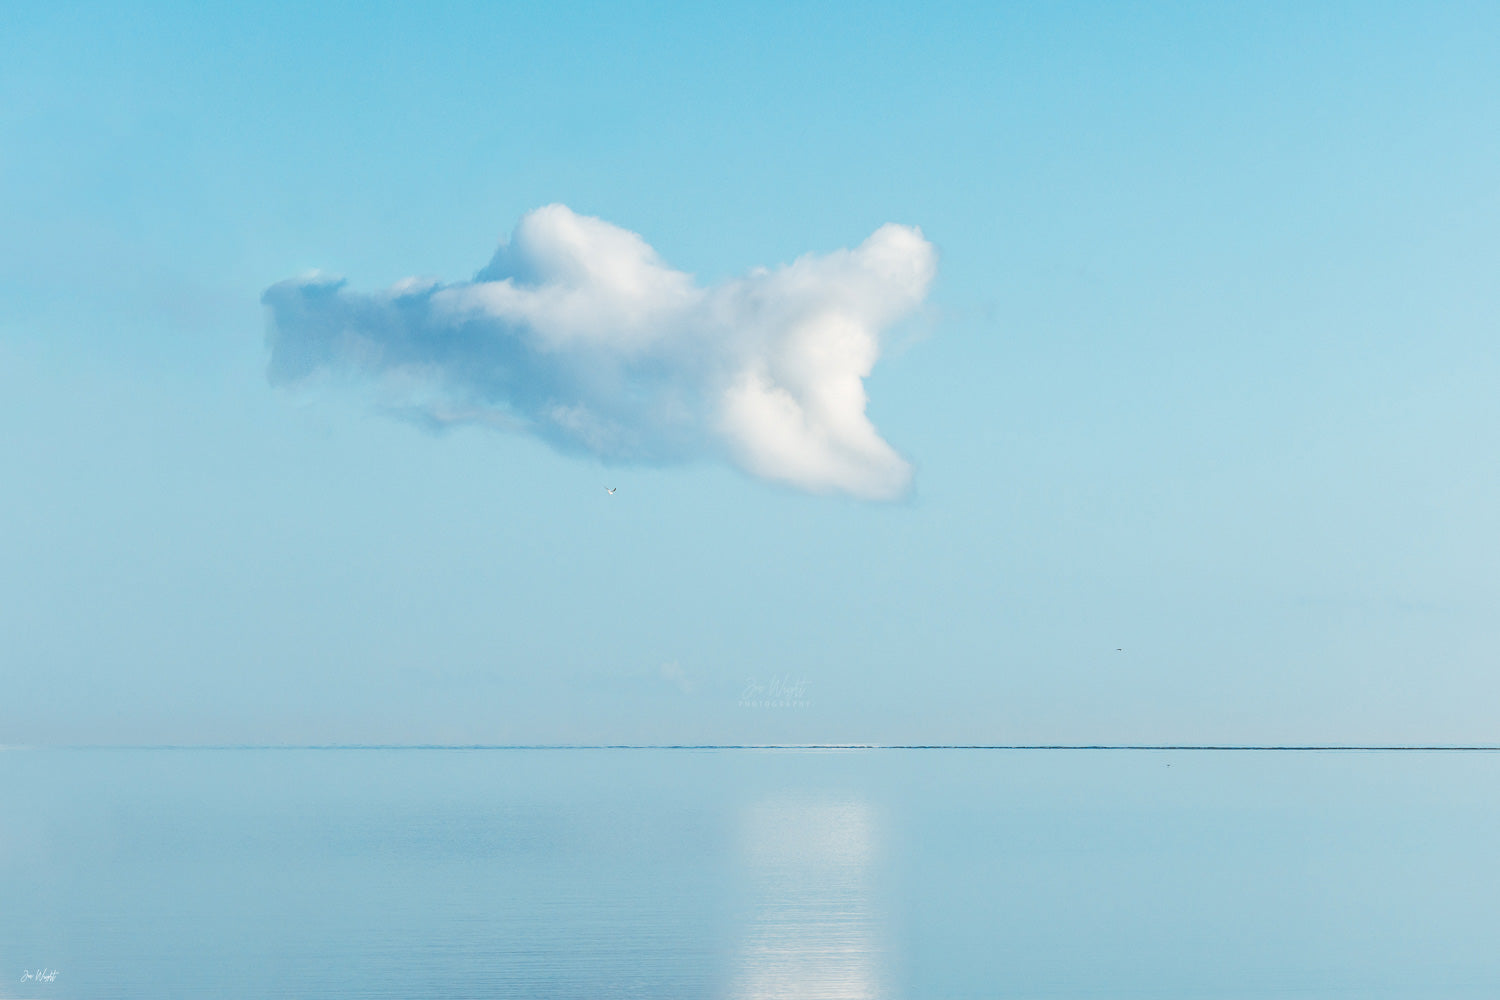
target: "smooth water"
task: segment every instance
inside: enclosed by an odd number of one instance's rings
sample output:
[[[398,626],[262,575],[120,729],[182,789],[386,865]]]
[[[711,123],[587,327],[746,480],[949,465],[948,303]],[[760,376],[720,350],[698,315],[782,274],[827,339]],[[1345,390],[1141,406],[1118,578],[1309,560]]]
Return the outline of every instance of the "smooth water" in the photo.
[[[538,750],[0,750],[0,998],[341,997],[945,998],[950,997],[1500,997],[1500,755],[1424,753]]]

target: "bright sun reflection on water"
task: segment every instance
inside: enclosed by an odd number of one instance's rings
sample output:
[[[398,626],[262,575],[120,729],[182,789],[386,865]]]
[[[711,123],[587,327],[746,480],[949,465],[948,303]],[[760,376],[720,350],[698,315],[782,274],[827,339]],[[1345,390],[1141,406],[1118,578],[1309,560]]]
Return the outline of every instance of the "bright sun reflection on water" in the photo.
[[[742,824],[743,850],[749,892],[747,925],[738,955],[732,996],[752,1000],[793,997],[838,1000],[876,997],[882,994],[879,962],[881,929],[872,887],[878,830],[874,813],[864,802],[762,802],[746,810]]]

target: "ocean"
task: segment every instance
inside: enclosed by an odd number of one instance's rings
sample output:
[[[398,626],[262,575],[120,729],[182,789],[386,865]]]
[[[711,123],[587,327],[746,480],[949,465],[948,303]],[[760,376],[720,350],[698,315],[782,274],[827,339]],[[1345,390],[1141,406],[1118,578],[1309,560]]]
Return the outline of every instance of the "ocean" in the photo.
[[[1500,995],[1500,753],[867,749],[758,749],[155,748],[0,750],[0,998],[785,998],[1492,998]]]

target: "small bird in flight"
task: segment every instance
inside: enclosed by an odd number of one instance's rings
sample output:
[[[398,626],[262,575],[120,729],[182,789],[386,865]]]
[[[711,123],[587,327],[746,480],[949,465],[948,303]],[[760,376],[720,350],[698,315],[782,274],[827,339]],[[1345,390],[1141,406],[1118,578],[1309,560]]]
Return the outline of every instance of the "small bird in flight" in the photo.
[[[607,494],[612,495],[616,493],[616,488],[605,487]]]

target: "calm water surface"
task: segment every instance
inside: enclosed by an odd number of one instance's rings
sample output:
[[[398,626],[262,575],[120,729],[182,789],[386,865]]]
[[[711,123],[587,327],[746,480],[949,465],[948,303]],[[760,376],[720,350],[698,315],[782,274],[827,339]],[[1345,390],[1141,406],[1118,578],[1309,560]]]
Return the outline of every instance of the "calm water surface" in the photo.
[[[890,751],[0,750],[0,998],[340,997],[794,998],[1141,997],[1500,997],[1500,754]]]

